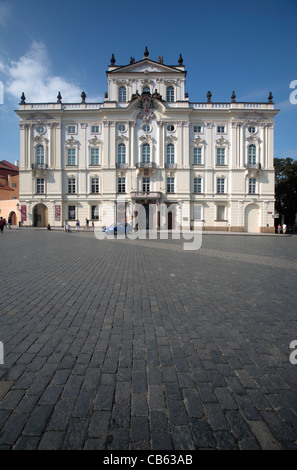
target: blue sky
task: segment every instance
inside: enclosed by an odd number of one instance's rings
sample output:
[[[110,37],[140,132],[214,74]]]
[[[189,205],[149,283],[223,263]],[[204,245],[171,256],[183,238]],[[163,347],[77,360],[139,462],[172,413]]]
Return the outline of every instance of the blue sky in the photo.
[[[297,158],[297,104],[290,103],[291,82],[297,81],[297,0],[247,0],[213,0],[208,2],[199,0],[152,0],[145,2],[131,0],[95,1],[74,2],[69,0],[45,2],[33,0],[0,0],[0,79],[4,86],[4,104],[0,104],[0,158],[13,162],[19,158],[19,130],[18,119],[13,110],[17,109],[23,90],[28,102],[41,101],[55,101],[59,90],[65,102],[80,101],[80,95],[83,90],[87,93],[87,101],[102,101],[107,88],[106,73],[113,52],[118,66],[127,64],[131,56],[138,60],[143,58],[144,48],[148,47],[150,59],[158,61],[158,56],[163,56],[164,64],[175,65],[181,52],[187,72],[187,90],[191,102],[206,101],[206,92],[211,89],[213,101],[229,101],[234,89],[238,101],[255,101],[266,102],[270,91],[280,112],[276,118],[275,135],[275,156]]]

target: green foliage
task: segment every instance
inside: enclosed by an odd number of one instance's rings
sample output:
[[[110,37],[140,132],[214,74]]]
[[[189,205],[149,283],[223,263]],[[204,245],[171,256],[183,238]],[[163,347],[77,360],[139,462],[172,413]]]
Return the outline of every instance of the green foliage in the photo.
[[[290,224],[294,224],[295,220],[295,215],[297,212],[297,161],[290,158],[281,159],[279,158],[274,158],[275,174],[275,187],[276,207],[276,211],[283,215],[284,213],[286,223]]]

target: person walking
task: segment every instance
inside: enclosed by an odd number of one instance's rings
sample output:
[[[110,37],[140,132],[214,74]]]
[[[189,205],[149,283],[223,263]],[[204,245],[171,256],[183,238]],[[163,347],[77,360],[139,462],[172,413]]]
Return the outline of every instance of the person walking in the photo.
[[[1,233],[4,233],[5,220],[1,217],[0,218],[0,229]]]
[[[79,220],[77,220],[76,225],[76,231],[79,231],[80,225]]]
[[[277,228],[277,231],[279,235],[281,232],[281,225],[279,224]]]
[[[282,227],[283,233],[284,235],[286,232],[287,227],[285,223],[284,223]]]

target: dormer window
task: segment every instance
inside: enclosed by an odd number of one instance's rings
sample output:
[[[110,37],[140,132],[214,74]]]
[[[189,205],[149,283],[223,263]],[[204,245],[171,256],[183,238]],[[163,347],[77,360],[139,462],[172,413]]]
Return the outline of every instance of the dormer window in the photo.
[[[121,103],[125,103],[126,101],[126,88],[125,86],[121,86],[119,89],[118,100]]]
[[[171,85],[167,87],[166,92],[166,101],[170,102],[174,102],[174,87]]]
[[[142,93],[150,93],[150,87],[148,86],[144,86],[142,90]]]

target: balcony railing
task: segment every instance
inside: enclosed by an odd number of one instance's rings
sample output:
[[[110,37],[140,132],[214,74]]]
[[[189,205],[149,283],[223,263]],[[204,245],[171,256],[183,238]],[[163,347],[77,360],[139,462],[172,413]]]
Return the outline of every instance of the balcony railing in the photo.
[[[142,168],[146,169],[157,168],[157,164],[154,162],[137,162],[136,164],[136,168]]]
[[[254,169],[258,170],[261,169],[261,164],[259,163],[247,163],[243,166],[245,166],[245,168],[250,169]]]
[[[160,199],[162,196],[162,192],[152,192],[148,191],[150,192],[131,192],[131,198],[136,199]]]
[[[31,166],[32,169],[35,170],[47,170],[48,168],[48,164],[42,163],[44,164],[38,163],[32,163]]]
[[[165,163],[165,169],[175,169],[177,168],[177,164],[175,163]]]
[[[117,161],[116,166],[116,168],[121,169],[126,169],[128,168],[128,164],[126,163],[118,163]]]

